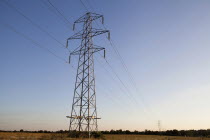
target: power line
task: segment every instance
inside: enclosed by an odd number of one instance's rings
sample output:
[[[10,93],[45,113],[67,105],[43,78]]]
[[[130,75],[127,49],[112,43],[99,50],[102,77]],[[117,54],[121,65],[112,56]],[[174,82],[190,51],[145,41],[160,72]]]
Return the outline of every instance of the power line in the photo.
[[[48,3],[58,12],[61,17],[63,17],[63,18],[67,23],[71,24],[71,23],[62,13],[61,11],[60,13],[60,10],[54,6],[52,2],[49,1],[51,0],[47,0]]]
[[[86,0],[92,10],[95,11],[93,10],[94,8],[93,7],[88,0]]]
[[[53,8],[52,10],[51,7],[46,3],[47,2],[43,0],[39,0],[43,3],[45,4],[43,5],[46,5],[50,11],[60,18],[60,19],[64,21],[66,27],[69,29],[69,25],[68,27],[69,23],[72,27],[73,25],[74,24],[70,22],[64,15],[63,13],[62,15],[62,13],[53,3],[48,0],[48,2]],[[78,30],[73,30],[74,32]]]
[[[98,84],[98,86],[103,87],[104,90],[103,90],[109,97],[113,102],[115,102],[120,105],[120,108],[121,106],[123,110],[124,109],[126,108],[124,106],[122,106],[122,103],[121,101],[120,103],[119,97],[115,98],[112,98],[110,97],[116,95],[114,94],[109,95],[108,93],[112,93],[114,92],[110,89],[112,88],[109,88],[109,92],[106,93],[105,90],[108,90],[108,88],[103,86],[105,84]],[[99,64],[103,67],[100,68],[102,68],[106,71],[108,75],[111,79],[112,81],[113,79],[114,83],[117,83],[117,81],[106,68],[104,64],[103,66],[103,62],[100,62],[98,58],[97,60],[95,57],[95,59],[98,63]],[[118,84],[119,89],[129,97],[126,93],[125,90],[123,90]],[[130,109],[129,107],[129,110],[125,110],[126,112],[131,110]],[[126,107],[128,106],[131,104],[126,104]],[[114,99],[119,99],[115,101]],[[125,102],[123,103],[124,104],[125,104]],[[117,101],[119,102],[116,102]]]
[[[94,59],[101,65],[102,65],[103,69],[104,69],[114,82],[114,83],[117,82],[116,80],[110,73],[106,68],[104,65],[103,66],[101,62],[100,63],[98,59]],[[117,77],[117,78],[120,82],[122,84],[125,86],[121,79],[119,77],[111,67],[112,72],[116,75],[114,76]],[[124,89],[119,86],[119,88],[124,94],[125,92],[125,96],[126,94],[129,98],[130,97],[128,93],[127,95],[127,93]]]
[[[50,7],[45,0],[40,0],[48,9],[50,11],[56,15],[57,17],[63,21],[64,21],[65,24],[64,24],[66,28],[70,29],[69,28],[69,23],[67,23],[64,19],[59,16],[61,15],[57,15],[59,14],[55,11],[54,12],[54,8]]]
[[[80,0],[80,1],[86,10],[86,11],[90,11],[88,9],[85,5],[82,0]]]
[[[3,2],[9,7],[14,10],[23,17],[27,20],[34,26],[43,32],[47,34],[50,38],[54,40],[62,46],[62,48],[65,48],[66,49],[65,45],[63,44],[48,32],[39,25],[34,22],[32,21],[34,20],[32,20],[28,17],[16,7],[7,1],[5,0],[1,1]]]
[[[120,54],[117,48],[114,44],[112,39],[111,38],[107,41],[109,41],[111,46],[113,47],[115,52],[118,56],[119,57],[124,68],[127,73],[128,74],[130,79],[135,86],[133,87],[137,88],[136,85],[136,83],[133,77],[129,71],[127,66],[126,66],[125,62],[123,58]],[[106,28],[104,24],[103,23],[102,25],[105,30]],[[94,9],[90,4],[88,1],[88,0],[87,1],[92,9]],[[97,25],[99,26],[98,23]]]
[[[122,81],[112,67],[106,59],[107,58],[104,59],[108,65],[111,69],[113,73],[114,73],[117,78],[125,88],[129,91],[129,90]],[[84,4],[82,0],[80,0],[80,1],[86,10],[88,11],[88,9],[86,5]],[[96,22],[98,26],[99,27],[98,23],[97,22],[96,20]],[[106,34],[107,39],[109,40],[107,36]],[[100,52],[99,54],[101,55]]]
[[[62,13],[52,2],[49,1],[51,0],[47,0],[49,4],[54,8],[52,10],[47,3],[46,4],[44,0],[39,0],[43,3],[45,4],[43,5],[46,5],[50,11],[56,15],[66,23],[65,25],[68,24],[73,25]],[[71,63],[71,67],[74,69],[75,69],[72,64]],[[69,52],[71,51],[67,48],[69,51]],[[58,12],[59,14],[60,15],[57,14]],[[69,26],[66,27],[69,28]]]
[[[129,89],[127,87],[122,81],[118,75],[114,70],[107,60],[105,59],[107,58],[104,59],[108,65],[111,69],[114,74],[115,74],[117,78],[125,88],[129,91]],[[113,43],[112,43],[110,38],[110,45],[114,48],[115,52],[119,55],[120,58],[122,58],[115,46],[113,46]],[[85,4],[81,1],[83,0],[80,0],[80,1],[85,8],[87,11],[88,9],[86,5],[85,7]],[[126,69],[126,65],[125,65],[124,61],[121,61],[127,72],[129,71]],[[99,27],[98,23],[96,21],[96,23],[98,26]],[[109,41],[107,34],[106,36]],[[138,103],[137,102],[137,101],[134,102]],[[135,98],[133,99],[135,100]]]
[[[132,81],[135,81],[133,80],[134,78],[133,77],[128,70],[128,69],[124,61],[117,48],[114,44],[111,38],[109,40],[107,34],[106,37],[110,43],[110,44],[113,48],[115,52],[119,58],[126,72],[128,73],[129,77],[134,84],[136,83]],[[80,0],[82,4],[85,8],[86,9],[88,10],[87,6],[85,6],[85,4],[81,1],[83,0]],[[95,11],[92,9],[94,9],[90,4],[88,1],[88,0],[87,1],[89,4],[92,10]],[[106,28],[104,24],[102,24],[103,27],[106,31]],[[98,23],[96,21],[97,26],[99,27]]]
[[[119,86],[120,90],[124,93],[125,93],[125,95],[129,98],[132,103],[134,102],[135,109],[137,109],[138,112],[139,110],[140,109],[135,107],[137,107],[138,103],[137,101],[132,95],[129,89],[128,88],[123,82],[115,71],[110,64],[108,64],[108,65],[114,74],[123,86],[127,91],[127,92]],[[147,115],[145,110],[142,111],[144,111],[146,116],[147,116],[148,119],[151,119],[149,115],[148,117],[148,113]],[[116,80],[109,74],[111,78],[114,82],[115,84]],[[107,72],[108,73],[110,72],[102,65],[103,67]],[[110,63],[106,60],[104,61],[108,63]],[[102,59],[104,57],[99,53],[101,55]],[[103,63],[98,62],[101,64]],[[98,61],[97,58],[96,60]],[[131,94],[128,94],[129,93]]]
[[[136,93],[140,93],[136,83],[132,75],[129,71],[127,66],[123,58],[120,54],[117,48],[114,44],[112,39],[109,40],[110,44],[119,58],[121,62],[122,66],[123,64],[124,69],[128,75],[131,82],[131,85],[135,88],[136,92]],[[140,97],[143,106],[152,113],[154,114],[152,115],[156,115],[155,113],[150,110],[146,104],[142,95],[141,94],[137,94],[141,96],[141,99]],[[104,29],[106,29],[105,25],[103,24]],[[108,38],[107,35],[106,37]]]
[[[130,79],[133,79],[130,81],[134,81],[132,76],[131,75],[128,70],[127,66],[126,66],[124,61],[122,57],[115,46],[114,47],[113,42],[114,41],[110,40],[110,43],[112,47],[113,47],[116,54],[118,54],[119,58],[120,58],[121,62],[122,63],[125,70],[129,75]],[[58,10],[59,9],[55,7],[50,1],[51,0],[48,0],[48,2],[57,12],[57,14],[58,12],[60,16],[64,19],[65,19],[65,21],[71,24],[67,18]],[[113,71],[118,79],[122,84],[125,88],[126,86],[125,85],[119,77],[120,76],[116,75],[116,73],[113,69],[112,67],[111,67],[112,71]],[[80,1],[87,11],[88,11],[88,9],[82,1],[83,0],[80,0]],[[109,66],[111,66],[110,64],[109,64],[107,60],[106,61]],[[107,28],[104,26],[103,24],[104,28]],[[128,88],[125,89],[130,90]],[[132,83],[135,84],[134,82]]]
[[[133,97],[129,89],[121,79],[111,65],[107,60],[105,57],[105,61],[110,68],[112,72],[113,72],[116,77],[127,91],[127,92],[124,92],[127,93],[128,92],[129,93],[131,94],[127,94],[128,96],[129,97],[133,99],[131,100],[133,100],[135,104],[139,104],[138,103],[134,97]],[[100,53],[98,53],[102,56],[100,57],[103,57]]]
[[[117,78],[121,83],[125,89],[129,92],[130,92],[130,91],[120,78],[117,73],[116,73],[112,67],[106,59],[107,58],[104,59],[108,65],[111,69],[113,73],[114,73]],[[80,0],[80,1],[87,11],[88,11],[88,9],[85,4],[84,4],[82,0]],[[134,101],[137,105],[138,103],[135,99],[135,97],[134,99],[131,93],[130,96],[131,94],[131,99],[132,97]],[[96,20],[96,22],[98,26],[99,28],[99,26],[97,22]],[[107,36],[106,34],[106,38],[109,40]],[[129,97],[129,94],[125,94],[128,95]],[[101,55],[100,52],[99,54]],[[107,30],[107,29],[106,28],[106,30]],[[127,93],[127,92],[126,91],[126,93]]]
[[[121,83],[124,87],[126,89],[128,89],[126,90],[130,92],[126,85],[125,85],[118,75],[114,70],[107,60],[106,61],[106,57],[105,60],[108,65],[111,69],[113,73],[114,73],[117,78]],[[87,11],[88,11],[88,9],[85,5],[82,0],[80,0],[80,1]],[[134,101],[136,103],[138,102],[134,99],[136,98],[133,98],[131,95],[131,99],[132,97]],[[130,97],[129,94],[125,94],[129,96],[127,97]],[[108,38],[106,35],[107,39],[108,39]],[[112,79],[114,79],[113,76]],[[121,90],[123,89],[121,88],[120,88]],[[99,54],[101,55],[100,52]],[[107,71],[106,68],[105,70]],[[126,91],[125,93],[127,93]],[[97,60],[97,59],[96,58],[96,60]]]
[[[31,42],[36,46],[43,49],[57,58],[65,62],[66,63],[68,63],[65,59],[59,56],[53,52],[49,49],[43,46],[31,38],[24,34],[16,30],[15,28],[8,24],[3,24],[3,26],[4,26],[17,34],[21,36],[27,40],[29,40]]]
[[[125,94],[129,100],[130,98],[131,103],[133,103],[133,101],[136,103],[136,101],[134,101],[134,98],[131,96],[130,96],[129,92],[130,94],[129,90],[128,92],[124,90],[121,86],[117,85],[121,91],[123,94],[124,92],[124,96]],[[106,71],[108,75],[106,76],[109,76],[114,83],[117,83],[117,81],[110,73],[102,63],[98,61],[100,60],[96,59],[97,62],[101,65],[102,65],[102,68]],[[117,78],[126,90],[128,90],[126,86],[124,84],[120,78],[119,80],[119,76],[115,73],[115,70],[113,73],[113,69],[111,67],[112,73],[116,74],[115,75],[116,78],[117,76]],[[131,104],[127,104],[126,106],[130,105]],[[113,93],[112,97],[114,95]]]
[[[99,87],[103,87],[103,93],[106,93],[101,95],[106,95],[104,96],[113,102],[113,103],[118,104],[120,108],[126,112],[131,111],[130,108],[126,108],[121,104],[123,103],[118,100],[113,100],[116,98],[112,98],[113,94],[111,95],[110,96],[109,92],[112,93],[112,92],[109,88],[109,91],[104,91],[107,90],[107,86],[106,88],[103,86],[102,85],[104,84],[97,84],[100,85]],[[129,105],[128,103],[127,105]]]
[[[114,44],[111,38],[109,40],[107,34],[106,37],[110,43],[110,44],[113,48],[115,52],[118,56],[120,59],[123,66],[125,70],[128,74],[131,79],[131,81],[135,81],[133,80],[134,78],[133,77],[128,70],[128,69],[122,57],[117,49],[117,48]],[[88,10],[87,6],[85,6],[85,4],[81,1],[83,0],[80,0],[82,4],[85,8],[86,9]],[[88,0],[87,1],[88,3],[93,11],[95,11],[92,9],[94,9],[90,4],[88,1]],[[105,30],[106,28],[104,24],[103,23],[102,25]],[[97,26],[99,27],[98,23],[96,21]],[[134,82],[133,82],[134,84],[136,83]]]
[[[69,30],[70,26],[73,26],[73,22],[72,24],[62,13],[52,2],[48,1],[49,4],[47,4],[45,0],[40,0],[47,8],[48,6],[48,10],[52,12],[54,14],[65,23],[66,24],[64,24],[67,29]],[[76,30],[76,29],[72,31],[74,32],[78,30]],[[68,52],[72,52],[68,49],[70,48],[66,48],[70,51]]]
[[[107,58],[104,59],[112,71],[120,82],[126,90],[130,93],[130,91],[124,83],[120,78],[118,75],[109,63],[106,59]],[[84,4],[82,0],[80,0],[80,1],[86,10],[88,11],[88,9],[86,5]],[[135,101],[135,97],[134,99],[131,93],[130,96],[134,101],[137,105],[138,104],[136,100]],[[97,24],[97,20],[96,22],[96,23],[99,28],[98,22]],[[107,36],[106,34],[106,38],[109,40]],[[125,94],[128,95],[129,97],[129,94]],[[100,52],[99,54],[101,55]]]
[[[135,89],[138,94],[139,92],[139,90],[133,77],[131,73],[129,72],[128,67],[127,67],[125,62],[123,58],[120,54],[117,48],[113,42],[113,41],[112,39],[108,39],[108,37],[109,36],[105,35],[109,42],[109,43],[113,49],[114,51],[117,55],[120,60],[121,63],[125,71],[128,75],[129,78],[131,82],[131,84]],[[141,97],[141,100],[145,108],[147,108],[148,111],[148,108],[144,101],[144,100],[141,94],[140,93]],[[88,10],[87,6],[81,1],[83,0],[80,0],[80,1],[86,10]],[[89,4],[92,10],[94,11],[94,9],[87,0],[87,1]],[[103,23],[102,25],[105,30],[107,29]],[[96,25],[100,28],[99,24],[98,24],[96,20]],[[152,112],[153,114],[155,113],[153,112]]]

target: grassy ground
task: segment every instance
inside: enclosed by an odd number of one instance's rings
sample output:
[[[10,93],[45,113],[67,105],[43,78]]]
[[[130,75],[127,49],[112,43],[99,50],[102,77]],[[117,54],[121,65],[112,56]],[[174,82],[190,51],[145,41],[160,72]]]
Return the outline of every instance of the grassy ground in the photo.
[[[178,137],[168,136],[164,136],[148,135],[106,135],[106,139],[109,140],[210,140],[210,138],[204,138],[188,137]]]
[[[68,136],[64,134],[60,134],[46,133],[28,133],[14,132],[16,133],[10,132],[0,132],[0,140],[46,140],[55,139],[53,140],[59,139],[57,140],[62,139],[64,139]]]
[[[0,132],[0,140],[74,140],[76,139],[67,138],[67,135],[65,134],[42,133],[23,133],[19,132],[15,133],[9,132]],[[175,137],[161,136],[143,135],[105,135],[106,139],[109,140],[210,140],[210,138],[204,138],[186,137]]]

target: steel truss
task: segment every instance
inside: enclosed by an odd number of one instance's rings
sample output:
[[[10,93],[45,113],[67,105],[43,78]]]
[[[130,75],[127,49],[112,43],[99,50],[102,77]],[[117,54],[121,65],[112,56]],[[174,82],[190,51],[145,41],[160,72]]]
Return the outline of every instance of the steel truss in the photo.
[[[75,34],[71,37],[67,39],[67,48],[69,40],[76,39],[81,39],[81,45],[72,52],[70,53],[69,62],[70,62],[71,55],[79,55],[79,58],[76,79],[74,93],[73,101],[72,105],[71,116],[66,116],[71,119],[70,120],[70,124],[69,129],[71,131],[75,130],[78,131],[85,131],[89,132],[96,131],[98,130],[97,119],[101,119],[97,117],[96,102],[95,80],[94,73],[94,60],[93,55],[94,53],[99,51],[104,50],[104,57],[105,55],[105,48],[103,48],[93,45],[93,41],[92,39],[93,37],[101,34],[108,33],[108,37],[110,34],[108,30],[103,30],[92,28],[92,23],[93,21],[98,19],[102,19],[102,24],[103,22],[103,16],[98,14],[88,12],[83,16],[74,22],[73,28],[75,28],[75,24],[78,23],[83,23],[83,30]]]

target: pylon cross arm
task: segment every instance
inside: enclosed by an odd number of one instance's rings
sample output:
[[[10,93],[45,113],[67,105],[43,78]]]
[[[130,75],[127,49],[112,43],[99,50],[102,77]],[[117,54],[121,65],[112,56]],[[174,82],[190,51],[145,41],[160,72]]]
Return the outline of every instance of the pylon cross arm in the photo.
[[[77,23],[87,22],[88,19],[91,19],[91,21],[101,18],[102,18],[102,24],[103,22],[103,15],[98,14],[94,13],[91,13],[89,12],[87,13],[75,21],[74,24]],[[90,16],[87,16],[88,15]]]
[[[108,33],[109,37],[110,35],[110,31],[108,30],[94,29],[92,29],[92,30],[86,33],[82,33],[82,31],[79,32],[68,38],[67,41],[69,40],[76,39],[81,39],[89,37],[93,37],[101,34]]]
[[[87,49],[79,49],[81,50],[77,50],[75,51],[70,53],[70,55],[79,55],[81,51],[85,51]],[[91,52],[93,53],[106,49],[104,48],[88,48],[93,51]]]
[[[87,119],[101,119],[101,118],[94,116],[86,116],[88,117],[80,116],[66,116],[67,118],[80,119],[84,118]]]

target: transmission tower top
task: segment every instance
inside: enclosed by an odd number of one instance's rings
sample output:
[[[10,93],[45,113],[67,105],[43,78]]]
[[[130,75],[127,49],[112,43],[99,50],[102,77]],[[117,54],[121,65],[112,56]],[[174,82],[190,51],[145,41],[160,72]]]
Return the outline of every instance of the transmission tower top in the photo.
[[[101,119],[97,116],[96,103],[96,92],[95,87],[94,64],[94,60],[93,55],[94,53],[99,51],[104,50],[104,57],[105,55],[105,48],[99,47],[95,45],[93,45],[93,41],[92,39],[93,37],[101,34],[108,33],[108,39],[110,35],[110,34],[108,30],[97,29],[92,27],[92,23],[94,20],[101,19],[102,23],[103,23],[104,19],[102,15],[88,12],[84,15],[75,21],[73,25],[73,29],[75,29],[75,25],[78,23],[83,23],[83,29],[69,38],[68,37],[66,47],[68,47],[68,41],[70,40],[77,39],[81,39],[81,45],[75,49],[75,50],[70,53],[69,62],[70,62],[71,55],[79,55],[79,59],[78,63],[74,94],[72,106],[71,115],[66,117],[70,118],[70,125],[69,130],[72,131],[74,130],[79,131],[85,131],[89,132],[89,136],[92,131],[96,131],[98,130],[97,119]]]
[[[75,30],[75,25],[78,23],[83,23],[83,30],[80,31],[67,39],[66,47],[68,47],[69,41],[70,40],[77,39],[81,39],[83,40],[88,38],[86,37],[90,37],[92,42],[92,37],[96,36],[101,34],[108,33],[108,38],[110,41],[110,32],[109,30],[97,29],[92,27],[92,23],[94,20],[101,19],[102,24],[104,23],[104,19],[103,15],[98,14],[89,12],[87,12],[87,13],[75,21],[73,25],[73,30]],[[80,46],[75,49],[75,50],[70,53],[69,60],[69,64],[70,62],[71,55],[79,55],[79,54],[81,47],[82,46]],[[97,52],[101,50],[104,50],[104,58],[105,56],[105,48],[98,48],[98,46],[97,45],[93,45],[94,47],[92,48],[90,48],[94,50],[94,52]]]

